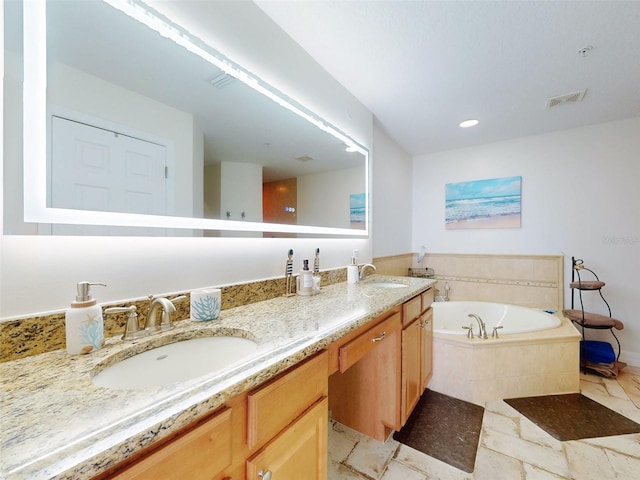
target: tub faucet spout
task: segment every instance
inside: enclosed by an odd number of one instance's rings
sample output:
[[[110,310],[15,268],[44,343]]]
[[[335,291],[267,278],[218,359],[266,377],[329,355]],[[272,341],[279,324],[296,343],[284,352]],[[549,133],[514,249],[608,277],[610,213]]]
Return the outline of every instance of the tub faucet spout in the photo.
[[[468,314],[469,319],[470,318],[474,318],[477,322],[479,326],[479,334],[478,336],[483,339],[488,339],[488,337],[486,331],[486,326],[482,319],[481,319],[479,315],[471,313],[472,314]]]

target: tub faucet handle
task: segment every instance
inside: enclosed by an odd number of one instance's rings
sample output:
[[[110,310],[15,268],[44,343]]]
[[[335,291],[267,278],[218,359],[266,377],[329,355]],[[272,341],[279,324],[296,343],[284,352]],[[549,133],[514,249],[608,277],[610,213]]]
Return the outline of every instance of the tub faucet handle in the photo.
[[[492,334],[492,338],[496,338],[497,340],[499,338],[497,329],[501,329],[504,327],[502,326],[494,326],[493,329]]]
[[[467,330],[467,338],[472,339],[474,338],[473,329],[473,324],[468,325],[470,326],[462,326],[463,329]]]

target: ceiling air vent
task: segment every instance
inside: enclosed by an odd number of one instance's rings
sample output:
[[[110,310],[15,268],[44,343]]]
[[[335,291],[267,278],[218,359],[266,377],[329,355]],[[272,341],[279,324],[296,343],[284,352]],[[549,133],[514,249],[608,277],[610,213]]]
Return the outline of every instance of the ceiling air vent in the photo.
[[[551,108],[562,104],[571,103],[577,103],[582,101],[585,95],[587,90],[583,88],[583,90],[562,95],[554,97],[548,99],[546,103],[546,108]]]
[[[314,160],[314,158],[310,156],[306,155],[305,155],[294,158],[297,159],[295,160],[305,163],[303,162],[308,162]]]
[[[220,72],[220,73],[213,76],[209,78],[209,82],[215,87],[222,88],[234,82],[236,78],[224,72]]]

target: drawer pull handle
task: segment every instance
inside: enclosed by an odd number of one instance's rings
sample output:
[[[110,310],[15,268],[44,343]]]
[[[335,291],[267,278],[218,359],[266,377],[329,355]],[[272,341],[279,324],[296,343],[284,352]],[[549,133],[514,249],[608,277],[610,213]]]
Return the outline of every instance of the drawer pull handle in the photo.
[[[380,336],[373,338],[372,341],[373,343],[378,342],[384,340],[384,339],[386,335],[386,331],[383,331],[380,335]]]
[[[272,474],[273,473],[269,470],[268,469],[265,473],[262,469],[258,473],[258,477],[264,480],[271,480]]]

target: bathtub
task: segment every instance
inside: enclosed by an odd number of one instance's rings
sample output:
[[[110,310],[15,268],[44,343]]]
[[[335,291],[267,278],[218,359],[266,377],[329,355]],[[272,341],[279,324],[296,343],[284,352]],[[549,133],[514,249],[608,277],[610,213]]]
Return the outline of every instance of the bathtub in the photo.
[[[483,406],[486,402],[508,398],[579,392],[579,344],[581,336],[571,322],[563,316],[521,306],[486,302],[454,301],[433,303],[433,376],[427,387],[438,392]],[[477,321],[467,316],[471,313],[480,316],[485,323],[488,339],[479,338]],[[467,331],[461,327],[473,324],[474,336],[473,340],[466,337]],[[499,338],[490,338],[494,326],[502,326],[498,332]]]
[[[468,317],[469,314],[476,314],[482,319],[486,326],[487,335],[491,335],[494,327],[503,327],[498,330],[498,336],[539,331],[558,327],[562,324],[561,318],[543,311],[515,305],[473,301],[455,301],[453,302],[437,302],[433,303],[434,321],[434,333],[466,335],[467,331],[461,327],[472,325],[474,333],[478,334],[478,325],[475,319]]]

